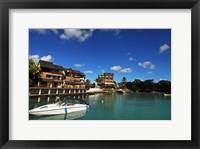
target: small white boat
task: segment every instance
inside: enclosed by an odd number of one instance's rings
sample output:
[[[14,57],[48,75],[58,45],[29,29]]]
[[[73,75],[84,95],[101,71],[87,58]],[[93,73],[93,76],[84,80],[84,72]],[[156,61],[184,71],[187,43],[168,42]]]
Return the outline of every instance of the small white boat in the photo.
[[[171,96],[171,94],[164,93],[165,98],[166,97]]]
[[[88,93],[96,93],[103,92],[103,89],[97,88],[90,88],[90,89],[85,92]]]
[[[121,89],[117,90],[116,91],[116,92],[121,94],[125,93],[125,91]]]
[[[57,115],[69,113],[80,111],[86,110],[90,107],[89,106],[85,101],[81,100],[80,99],[80,103],[70,103],[61,101],[57,102],[58,103],[44,105],[33,109],[29,111],[29,114],[34,115]]]
[[[80,118],[86,115],[87,111],[88,110],[84,110],[80,111],[69,113],[57,115],[30,115],[31,117],[31,119],[29,118],[31,120],[72,120]]]

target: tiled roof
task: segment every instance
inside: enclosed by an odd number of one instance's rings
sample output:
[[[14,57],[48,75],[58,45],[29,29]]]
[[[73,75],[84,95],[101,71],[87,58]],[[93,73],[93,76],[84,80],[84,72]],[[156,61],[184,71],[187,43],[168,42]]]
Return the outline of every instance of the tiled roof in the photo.
[[[51,62],[49,62],[41,60],[40,59],[39,63],[41,67],[44,67],[49,68],[62,70],[63,68],[64,67],[57,65],[55,65]]]
[[[83,75],[86,75],[84,73],[79,71],[80,70],[76,70],[69,68],[64,68],[64,71],[67,72],[70,70],[74,73],[79,73]]]
[[[76,73],[81,73],[81,72],[77,70],[73,70],[75,74]]]
[[[115,75],[112,73],[104,73],[104,75]]]
[[[54,69],[64,70],[66,74],[70,69],[73,73],[79,73],[83,75],[86,75],[78,70],[74,70],[70,68],[65,68],[59,65],[56,65],[51,62],[47,62],[47,61],[40,60],[39,63],[41,67],[44,67]]]

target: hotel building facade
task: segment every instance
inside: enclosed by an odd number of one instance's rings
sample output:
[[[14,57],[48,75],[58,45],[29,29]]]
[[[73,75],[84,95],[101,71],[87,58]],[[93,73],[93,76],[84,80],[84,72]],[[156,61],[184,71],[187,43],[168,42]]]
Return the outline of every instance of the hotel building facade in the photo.
[[[38,78],[38,82],[37,87],[41,87],[56,88],[76,88],[85,89],[85,74],[77,70],[74,70],[70,68],[65,68],[61,66],[53,64],[54,63],[50,62],[40,60],[38,64],[38,66],[40,69],[40,74]]]
[[[102,75],[98,75],[97,81],[97,85],[98,85],[102,88],[115,88],[114,78],[114,74],[112,73],[105,73]]]

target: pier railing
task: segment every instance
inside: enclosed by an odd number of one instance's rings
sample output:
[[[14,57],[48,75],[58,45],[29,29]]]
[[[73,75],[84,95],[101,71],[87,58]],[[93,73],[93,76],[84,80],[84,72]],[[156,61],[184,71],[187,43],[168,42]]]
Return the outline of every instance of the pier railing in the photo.
[[[65,96],[71,98],[81,98],[87,95],[86,90],[85,88],[81,87],[75,87],[71,88],[73,87],[65,88],[55,88],[51,87],[53,88],[45,87],[29,87],[29,99],[32,99],[37,98],[39,103],[41,99],[41,98],[45,98],[45,99],[49,100],[51,96],[52,97],[56,99],[56,100],[60,98],[61,96]]]
[[[30,87],[29,90],[29,96],[32,97],[45,96],[49,96],[64,95],[73,95],[84,94],[86,93],[86,89],[82,87],[70,88],[71,87],[67,88],[56,88],[40,87]]]

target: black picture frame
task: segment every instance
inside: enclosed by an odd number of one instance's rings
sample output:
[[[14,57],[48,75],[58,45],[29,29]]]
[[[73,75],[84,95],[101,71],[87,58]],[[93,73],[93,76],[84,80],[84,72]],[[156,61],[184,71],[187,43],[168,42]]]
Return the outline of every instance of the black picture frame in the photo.
[[[140,148],[144,149],[151,148],[157,148],[174,149],[181,148],[196,149],[200,149],[200,131],[199,127],[200,121],[200,111],[199,92],[200,78],[199,80],[200,72],[200,50],[200,26],[200,4],[199,0],[94,0],[28,0],[0,0],[0,59],[0,145],[2,149],[6,149],[13,148],[11,149],[26,148],[72,148],[76,149],[81,148]],[[190,141],[169,140],[165,141],[160,140],[136,141],[111,141],[107,140],[89,141],[91,140],[79,141],[75,140],[71,141],[45,141],[39,140],[35,141],[13,140],[9,140],[9,74],[9,52],[9,9],[42,9],[59,9],[64,8],[69,9],[78,8],[85,9],[85,8],[89,9],[93,8],[94,9],[108,8],[113,9],[117,8],[130,9],[191,9],[192,19],[192,78],[191,77],[192,85],[191,89],[192,93],[192,123],[192,140]]]

